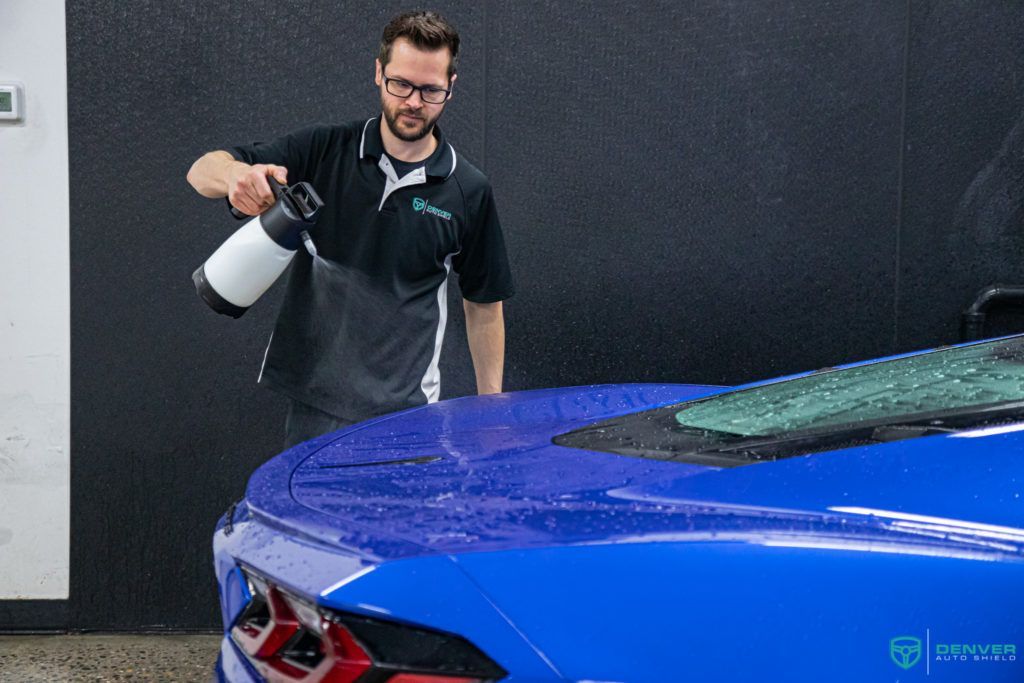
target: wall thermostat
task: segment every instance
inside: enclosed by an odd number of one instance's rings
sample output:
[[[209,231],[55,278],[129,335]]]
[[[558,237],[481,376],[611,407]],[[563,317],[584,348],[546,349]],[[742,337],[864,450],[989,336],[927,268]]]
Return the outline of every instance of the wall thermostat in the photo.
[[[17,84],[5,83],[0,83],[0,122],[15,121],[21,121],[23,116],[23,95],[21,86]]]

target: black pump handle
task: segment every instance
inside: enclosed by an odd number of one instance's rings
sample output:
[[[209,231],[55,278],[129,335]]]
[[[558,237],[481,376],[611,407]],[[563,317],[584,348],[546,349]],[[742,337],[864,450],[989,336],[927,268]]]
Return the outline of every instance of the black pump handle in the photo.
[[[283,186],[277,181],[275,177],[271,175],[267,175],[266,178],[276,201],[287,188],[286,186]]]
[[[266,178],[273,194],[276,202],[287,189],[287,186],[283,186],[277,181],[275,177],[271,175],[267,175]],[[229,208],[233,217],[240,220],[248,219],[253,217],[242,212],[229,203]]]

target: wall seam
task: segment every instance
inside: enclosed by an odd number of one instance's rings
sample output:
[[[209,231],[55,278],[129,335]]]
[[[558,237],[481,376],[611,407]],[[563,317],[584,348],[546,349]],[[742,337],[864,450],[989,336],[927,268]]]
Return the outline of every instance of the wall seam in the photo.
[[[489,59],[489,42],[488,38],[489,30],[489,0],[484,0],[483,5],[484,20],[483,23],[483,63],[482,86],[482,133],[481,166],[485,173],[487,172],[487,143],[488,101],[487,96],[489,73],[488,75]]]
[[[894,263],[893,320],[892,352],[899,352],[899,322],[901,281],[903,216],[905,205],[905,168],[906,134],[911,26],[911,0],[907,0],[904,40],[899,144],[896,219],[896,229]]]

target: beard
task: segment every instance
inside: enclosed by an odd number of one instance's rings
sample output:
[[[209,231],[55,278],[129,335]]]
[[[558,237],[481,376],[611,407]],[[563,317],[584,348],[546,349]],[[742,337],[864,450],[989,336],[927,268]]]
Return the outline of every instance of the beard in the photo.
[[[390,131],[399,139],[406,142],[416,142],[431,133],[436,122],[440,117],[443,110],[431,118],[424,116],[422,110],[418,113],[402,110],[400,105],[390,108],[382,97],[382,109],[385,121]],[[399,121],[399,114],[416,117],[417,122],[413,124],[407,120]]]

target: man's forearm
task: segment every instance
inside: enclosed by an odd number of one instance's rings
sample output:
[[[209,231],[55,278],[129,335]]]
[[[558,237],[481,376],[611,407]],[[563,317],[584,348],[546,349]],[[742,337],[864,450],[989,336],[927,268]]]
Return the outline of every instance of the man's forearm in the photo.
[[[233,167],[243,166],[248,167],[248,165],[234,159],[227,151],[212,151],[199,158],[192,166],[187,175],[187,180],[198,193],[205,197],[212,198],[220,198],[228,195]]]
[[[464,300],[467,336],[476,377],[478,394],[501,393],[503,371],[505,338],[502,302],[482,304]]]
[[[219,150],[206,153],[194,163],[187,174],[187,180],[198,193],[207,198],[219,198],[227,196],[232,206],[244,213],[251,216],[259,215],[274,203],[275,197],[266,178],[272,175],[282,185],[287,184],[287,169],[283,166],[268,164],[257,164],[251,165],[236,160],[226,151]]]

